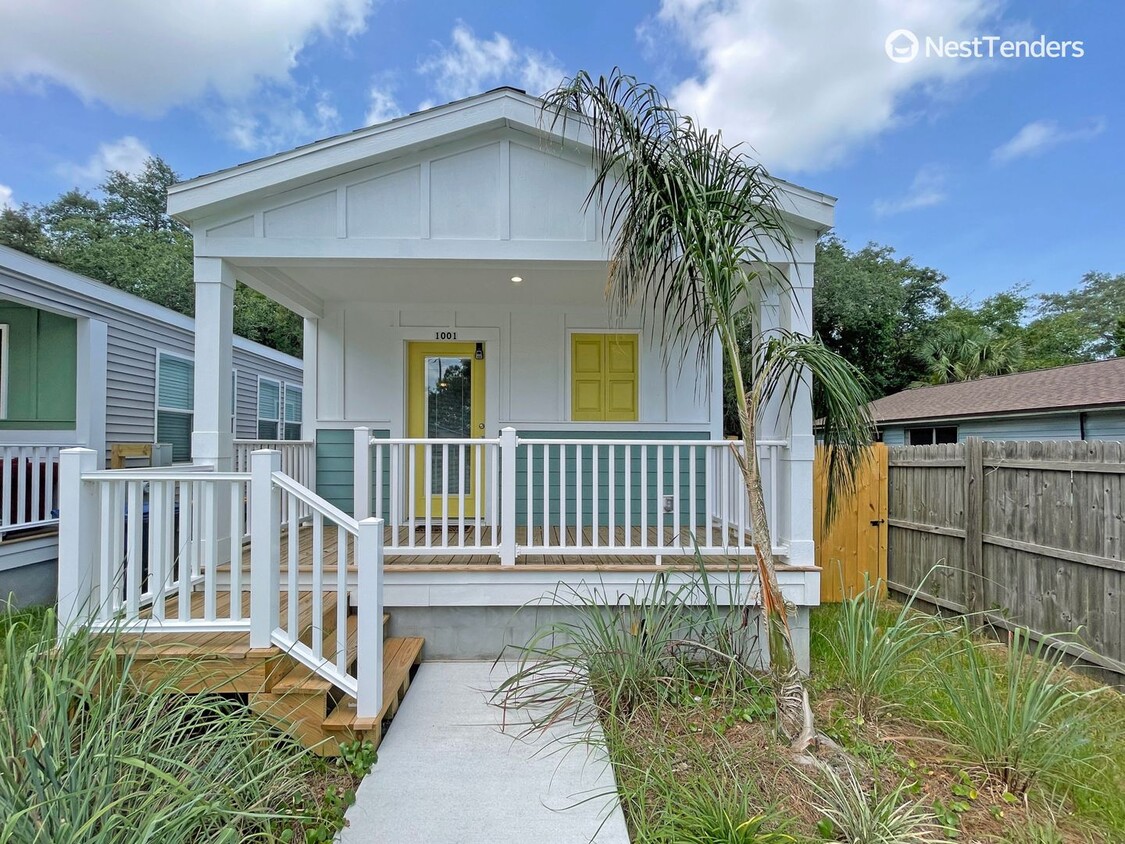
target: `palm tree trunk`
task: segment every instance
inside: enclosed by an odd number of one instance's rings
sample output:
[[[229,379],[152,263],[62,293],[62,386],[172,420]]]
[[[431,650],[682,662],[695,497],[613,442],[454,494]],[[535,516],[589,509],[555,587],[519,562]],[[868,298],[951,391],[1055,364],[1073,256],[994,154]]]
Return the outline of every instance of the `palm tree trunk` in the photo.
[[[782,728],[793,742],[794,749],[802,753],[816,736],[807,692],[797,665],[786,605],[778,581],[756,444],[756,410],[761,378],[756,381],[753,400],[746,392],[736,333],[732,326],[720,327],[721,340],[732,371],[743,447],[731,446],[743,476],[749,503],[750,523],[759,578],[761,606],[765,621],[770,666],[777,678],[776,704]]]

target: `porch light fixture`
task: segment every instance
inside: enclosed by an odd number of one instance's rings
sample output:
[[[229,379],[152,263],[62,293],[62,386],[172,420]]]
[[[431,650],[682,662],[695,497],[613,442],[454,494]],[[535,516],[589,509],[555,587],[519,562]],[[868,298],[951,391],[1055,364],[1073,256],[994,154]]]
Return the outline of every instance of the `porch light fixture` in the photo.
[[[522,282],[523,280],[521,276],[512,276],[510,280],[511,280],[512,283],[516,283],[517,284]]]

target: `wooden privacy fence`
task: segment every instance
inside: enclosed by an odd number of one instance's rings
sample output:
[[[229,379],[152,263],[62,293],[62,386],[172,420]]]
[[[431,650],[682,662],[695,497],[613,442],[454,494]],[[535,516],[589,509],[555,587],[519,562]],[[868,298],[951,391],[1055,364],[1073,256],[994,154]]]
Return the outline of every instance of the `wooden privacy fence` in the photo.
[[[889,586],[894,591],[908,593],[918,588],[921,600],[957,612],[979,613],[999,627],[1025,626],[1039,634],[1080,632],[1082,641],[1065,645],[1070,654],[1125,678],[1125,444],[1112,442],[987,442],[971,439],[959,444],[890,448],[888,494]]]
[[[826,468],[827,452],[824,446],[818,446],[814,467],[814,535],[817,565],[821,568],[821,601],[838,602],[846,596],[853,596],[864,588],[865,576],[872,583],[887,579],[887,448],[880,442],[870,447],[868,455],[857,472],[854,494],[840,496],[834,520],[826,527],[824,520],[827,504],[828,482]]]

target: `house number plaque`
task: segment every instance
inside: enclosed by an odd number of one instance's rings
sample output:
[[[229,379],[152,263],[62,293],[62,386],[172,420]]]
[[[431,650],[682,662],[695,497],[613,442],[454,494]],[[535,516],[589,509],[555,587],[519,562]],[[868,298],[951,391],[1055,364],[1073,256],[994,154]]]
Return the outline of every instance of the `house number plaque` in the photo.
[[[439,331],[435,333],[435,340],[456,340],[457,336],[456,332],[446,331]]]

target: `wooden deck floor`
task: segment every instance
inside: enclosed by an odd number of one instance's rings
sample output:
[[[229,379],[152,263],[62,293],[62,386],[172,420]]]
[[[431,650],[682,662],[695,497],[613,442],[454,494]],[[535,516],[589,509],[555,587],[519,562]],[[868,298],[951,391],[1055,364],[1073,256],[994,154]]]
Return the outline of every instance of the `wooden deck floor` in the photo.
[[[467,525],[462,540],[456,525],[451,525],[444,536],[439,525],[427,532],[425,527],[387,527],[384,534],[386,567],[390,570],[423,566],[431,567],[484,568],[501,567],[498,555],[470,548],[452,553],[438,546],[462,544],[466,546],[478,545],[475,528]],[[639,555],[627,549],[625,528],[616,529],[611,547],[609,530],[599,528],[596,545],[593,529],[588,527],[583,530],[582,554],[543,553],[523,554],[517,558],[516,566],[591,567],[607,569],[643,569],[657,565],[655,555]],[[697,564],[694,554],[684,552],[677,530],[665,529],[664,541],[667,551],[661,555],[661,566],[695,568]],[[701,559],[708,568],[729,568],[753,563],[752,551],[748,549],[739,557],[732,550],[732,555],[706,555]],[[312,559],[314,538],[311,525],[302,525],[299,532],[298,551],[301,567],[308,567]],[[337,556],[337,529],[325,526],[323,541],[326,570],[335,571]],[[517,545],[543,545],[543,528],[535,527],[529,544],[527,528],[520,526],[516,532]],[[647,529],[648,542],[643,544],[641,528],[633,527],[629,541],[632,546],[656,545],[657,528]],[[551,527],[549,546],[562,546],[560,527]],[[288,532],[283,530],[281,541],[282,566],[286,565],[288,550]],[[567,530],[567,545],[575,545],[577,540],[576,528],[570,526]],[[491,528],[482,528],[481,546],[492,542]],[[348,542],[349,569],[354,569],[354,543]],[[244,569],[248,569],[250,551],[246,546],[243,558]],[[391,547],[396,530],[399,547]],[[413,532],[414,548],[408,547]],[[427,535],[431,546],[427,548]]]

